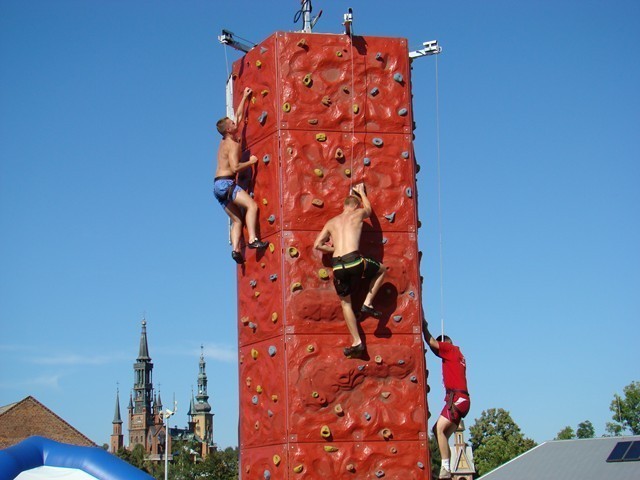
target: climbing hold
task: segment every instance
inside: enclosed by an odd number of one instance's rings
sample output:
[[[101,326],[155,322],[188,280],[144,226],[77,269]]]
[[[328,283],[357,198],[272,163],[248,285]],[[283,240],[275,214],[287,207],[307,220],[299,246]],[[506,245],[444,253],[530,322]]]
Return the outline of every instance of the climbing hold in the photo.
[[[317,141],[322,142],[326,141],[326,134],[324,133],[317,133],[315,137]]]
[[[288,251],[289,256],[293,258],[298,256],[299,254],[299,252],[297,248],[295,247],[290,247],[289,246]]]
[[[260,296],[260,292],[259,291],[255,291],[257,292],[254,292],[254,297],[256,298]]]
[[[273,214],[269,216],[267,220],[270,224],[273,224],[274,223],[276,218]]]
[[[382,244],[386,244],[388,241],[389,240],[385,237],[383,237],[382,242],[381,240]]]
[[[393,316],[393,321],[397,323],[401,321],[402,320],[402,316],[400,315],[397,315]]]
[[[258,396],[256,395],[255,394],[252,398],[252,402],[255,406],[256,405],[258,404]]]
[[[271,474],[269,470],[265,470],[263,476],[265,480],[271,480]]]
[[[342,57],[342,51],[336,51],[336,56],[341,57]]]
[[[398,362],[398,365],[404,365],[405,363],[406,362],[402,359],[401,358]]]
[[[415,293],[414,291],[410,291],[409,294],[410,297],[415,298]]]
[[[270,92],[266,89],[265,89],[261,91],[261,94],[263,97],[267,95]]]
[[[251,103],[254,104],[255,104],[257,100],[256,101],[256,97],[252,97],[251,99]]]
[[[310,353],[314,351],[315,349],[315,347],[313,345],[309,344],[306,349]]]
[[[286,113],[290,112],[291,108],[291,105],[287,102],[285,102],[282,107],[282,110]]]
[[[363,415],[366,421],[370,421],[371,419],[371,415],[367,412],[366,411]]]
[[[396,447],[392,447],[390,450],[391,453],[393,454],[397,454],[397,449]]]
[[[278,466],[279,465],[281,461],[281,457],[279,455],[275,454],[274,456],[273,454],[273,461],[274,465]]]
[[[348,471],[352,473],[355,472],[355,466],[352,464],[347,464],[346,469]]]
[[[365,166],[369,166],[371,163],[371,162],[370,158],[366,157],[365,157],[363,161],[363,162]]]
[[[392,431],[388,428],[384,428],[381,432],[382,437],[386,440],[389,440],[392,436]]]
[[[300,473],[304,470],[304,466],[301,464],[293,468],[293,471],[296,473]]]
[[[351,170],[349,169],[345,169],[344,172],[347,177],[350,177],[351,175]]]
[[[262,393],[263,391],[263,389],[261,385],[258,385],[256,388],[256,392],[258,393]]]
[[[254,360],[258,358],[259,354],[258,350],[254,349],[251,350],[251,355]]]
[[[339,416],[343,415],[344,412],[342,407],[341,404],[336,404],[334,407],[334,412]]]
[[[307,120],[310,125],[317,125],[318,123],[318,119],[314,118]]]
[[[376,477],[381,478],[385,476],[385,474],[383,470],[379,470],[375,473]]]
[[[350,93],[349,90],[348,85],[347,87],[346,85],[342,87],[342,91],[346,94]]]
[[[276,280],[277,280],[278,277],[277,274],[271,274],[269,278],[272,282]]]
[[[337,447],[328,445],[325,445],[324,447],[324,451],[327,452],[335,452],[339,450]]]
[[[402,108],[397,111],[398,115],[402,116],[406,116],[408,112],[409,111],[405,108]]]
[[[273,415],[273,410],[272,412],[269,408],[267,411],[269,417],[273,417],[274,413]]]
[[[245,316],[240,319],[241,323],[244,323],[242,324],[247,325],[249,322],[249,317],[248,317]]]
[[[396,82],[401,83],[403,82],[403,77],[401,73],[397,72],[398,73],[395,73],[393,77]]]
[[[325,280],[329,278],[329,274],[327,270],[323,268],[318,271],[318,275],[321,279]]]
[[[376,87],[372,88],[369,93],[371,94],[370,95],[375,97],[375,96],[379,94],[379,89]]]
[[[277,312],[273,312],[271,316],[271,321],[274,323],[276,323],[278,319],[278,315]]]
[[[270,252],[273,253],[275,250],[275,245],[271,242],[268,247]]]
[[[309,87],[311,86],[313,82],[312,77],[310,73],[309,73],[305,75],[302,81],[305,86]]]
[[[262,199],[262,204],[266,206],[268,204],[268,200],[265,198]]]
[[[413,374],[410,378],[410,381],[414,383],[417,383],[417,377],[414,375]]]
[[[315,169],[314,170],[314,174],[319,177],[323,177],[323,175],[324,175],[322,170],[318,168],[317,168]]]
[[[291,292],[293,292],[297,290],[301,290],[302,289],[302,285],[300,282],[296,282],[292,284],[290,288],[291,290]]]
[[[260,68],[262,66],[262,62],[260,60],[256,60],[257,61],[255,63],[256,67]]]
[[[249,386],[250,386],[252,381],[251,377],[247,377],[245,381],[246,385]]]
[[[257,281],[255,279],[251,279],[253,280],[250,280],[249,285],[253,288],[255,288],[257,284]]]
[[[327,437],[328,439],[331,435],[331,431],[328,425],[325,425],[321,427],[321,436],[326,439]]]
[[[330,106],[331,102],[330,97],[325,95],[321,101],[322,104],[326,106]]]
[[[254,429],[257,430],[260,428],[260,424],[259,421],[256,421],[254,425]]]
[[[391,223],[393,223],[395,219],[396,212],[392,212],[392,213],[383,216]]]
[[[390,397],[391,393],[389,392],[382,392],[381,395],[384,399],[386,399]]]
[[[250,322],[246,325],[251,329],[253,330],[257,329],[257,324],[253,323],[254,322]]]
[[[359,371],[363,371],[365,369],[365,365],[360,365],[357,367]]]
[[[381,52],[377,52],[375,57],[377,61],[378,60],[382,60],[383,57]]]
[[[276,395],[272,395],[271,398],[271,399],[275,404],[278,400],[278,396]]]
[[[380,355],[376,355],[374,360],[377,364],[381,364],[382,362],[382,357]]]
[[[313,398],[317,398],[319,397],[319,393],[315,391],[313,393],[312,391],[312,396]]]
[[[355,114],[359,113],[359,106],[356,104],[354,104],[353,107],[353,113]]]
[[[412,198],[412,189],[409,187],[408,186],[405,192],[408,198]]]
[[[409,152],[407,151],[403,151],[402,154],[401,154],[404,159],[408,159],[409,157]]]
[[[297,46],[303,48],[307,46],[307,43],[305,38],[301,38],[297,43]]]
[[[276,352],[277,354],[277,348],[273,345],[269,347],[268,352],[271,357],[275,356]]]
[[[383,141],[381,138],[377,137],[376,137],[374,138],[373,138],[372,142],[374,146],[380,147],[383,145]]]
[[[422,462],[418,461],[417,464],[418,468],[423,469],[424,469],[424,464]]]
[[[270,155],[266,154],[263,157],[263,161],[266,165],[267,164],[270,162]]]
[[[263,46],[263,47],[260,48],[260,53],[263,54],[267,52],[269,50]]]
[[[262,125],[264,125],[265,122],[268,114],[266,111],[263,111],[258,118],[258,122]]]
[[[340,160],[344,158],[344,152],[342,151],[343,150],[339,148],[336,150],[335,157],[336,159]]]
[[[312,202],[313,205],[317,207],[323,207],[324,203],[323,200],[319,199],[313,199]]]

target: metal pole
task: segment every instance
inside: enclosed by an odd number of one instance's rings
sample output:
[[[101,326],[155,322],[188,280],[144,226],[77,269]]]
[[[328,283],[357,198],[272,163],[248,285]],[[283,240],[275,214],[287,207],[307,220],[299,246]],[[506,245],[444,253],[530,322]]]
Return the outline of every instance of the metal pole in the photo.
[[[168,421],[169,416],[167,415],[163,415],[165,430],[165,463],[164,480],[168,480],[168,450],[169,450],[168,446],[169,442]]]

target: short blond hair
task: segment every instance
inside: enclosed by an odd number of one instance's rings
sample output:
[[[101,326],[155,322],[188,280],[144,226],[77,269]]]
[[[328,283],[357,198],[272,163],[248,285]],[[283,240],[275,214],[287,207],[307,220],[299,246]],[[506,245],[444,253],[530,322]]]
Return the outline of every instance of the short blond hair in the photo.
[[[219,133],[224,137],[227,131],[227,120],[229,120],[229,118],[228,117],[224,117],[217,121],[216,127]]]
[[[344,202],[344,206],[348,206],[357,207],[360,205],[360,198],[354,195],[350,195],[345,198]]]

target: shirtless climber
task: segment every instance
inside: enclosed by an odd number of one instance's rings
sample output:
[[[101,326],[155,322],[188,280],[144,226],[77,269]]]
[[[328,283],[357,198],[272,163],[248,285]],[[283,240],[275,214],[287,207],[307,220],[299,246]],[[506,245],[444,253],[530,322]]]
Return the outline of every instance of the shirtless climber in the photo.
[[[459,348],[453,344],[449,336],[440,336],[434,339],[428,329],[427,321],[423,318],[423,333],[425,340],[435,355],[441,358],[442,364],[443,381],[446,391],[445,400],[446,404],[433,428],[434,434],[437,440],[442,461],[439,479],[451,479],[449,438],[459,426],[461,420],[468,414],[470,406],[470,397],[467,390],[466,371],[466,361]]]
[[[214,195],[232,221],[231,233],[232,257],[239,265],[244,262],[240,247],[240,240],[242,236],[243,215],[242,209],[246,210],[245,217],[249,238],[248,247],[253,249],[264,248],[269,244],[259,240],[256,233],[258,207],[254,200],[240,187],[236,183],[236,174],[243,169],[249,168],[258,162],[258,158],[252,154],[247,162],[241,162],[241,140],[238,136],[239,129],[238,125],[242,125],[246,101],[253,91],[247,87],[244,91],[236,112],[236,122],[227,117],[220,119],[217,123],[217,130],[223,137],[217,155],[217,167],[214,182]]]
[[[368,292],[360,311],[378,318],[382,314],[373,308],[372,302],[382,283],[387,268],[383,265],[370,258],[364,257],[358,252],[363,221],[371,215],[372,209],[363,184],[358,184],[352,190],[352,194],[346,197],[344,201],[343,212],[327,222],[315,240],[314,248],[326,253],[331,253],[334,278],[334,285],[341,302],[342,311],[349,331],[352,337],[352,345],[344,349],[344,354],[348,357],[361,355],[364,351],[365,347],[359,334],[355,314],[352,307],[351,293],[356,290],[362,278],[369,280]],[[330,240],[331,244],[326,243]]]

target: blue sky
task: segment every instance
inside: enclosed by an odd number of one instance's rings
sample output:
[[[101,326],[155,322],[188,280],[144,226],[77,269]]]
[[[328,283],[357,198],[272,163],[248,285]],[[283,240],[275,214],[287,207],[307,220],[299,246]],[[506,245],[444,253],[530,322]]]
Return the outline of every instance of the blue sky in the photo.
[[[234,265],[230,259],[225,217],[211,194],[213,160],[218,141],[214,122],[224,114],[225,50],[215,39],[223,27],[257,43],[278,30],[293,30],[297,0],[271,2],[0,0],[0,406],[32,395],[97,443],[108,443],[118,381],[123,413],[132,383],[142,317],[146,316],[155,383],[167,405],[175,392],[180,411],[173,423],[184,427],[192,385],[196,385],[200,344],[204,344],[217,443],[222,446],[237,444],[236,315]],[[639,377],[640,299],[640,68],[638,57],[640,3],[633,1],[409,1],[315,1],[314,11],[325,10],[315,31],[340,33],[343,13],[353,6],[355,34],[407,37],[412,48],[437,38],[444,52],[438,57],[443,266],[441,303],[436,136],[435,57],[416,60],[413,71],[416,152],[419,164],[421,271],[425,278],[424,305],[435,331],[442,320],[467,357],[472,404],[468,425],[487,408],[507,408],[526,435],[539,442],[553,438],[562,428],[589,419],[602,435],[613,395]],[[440,363],[429,353],[432,392],[428,401],[434,414],[441,410]],[[240,55],[227,51],[229,63]]]

